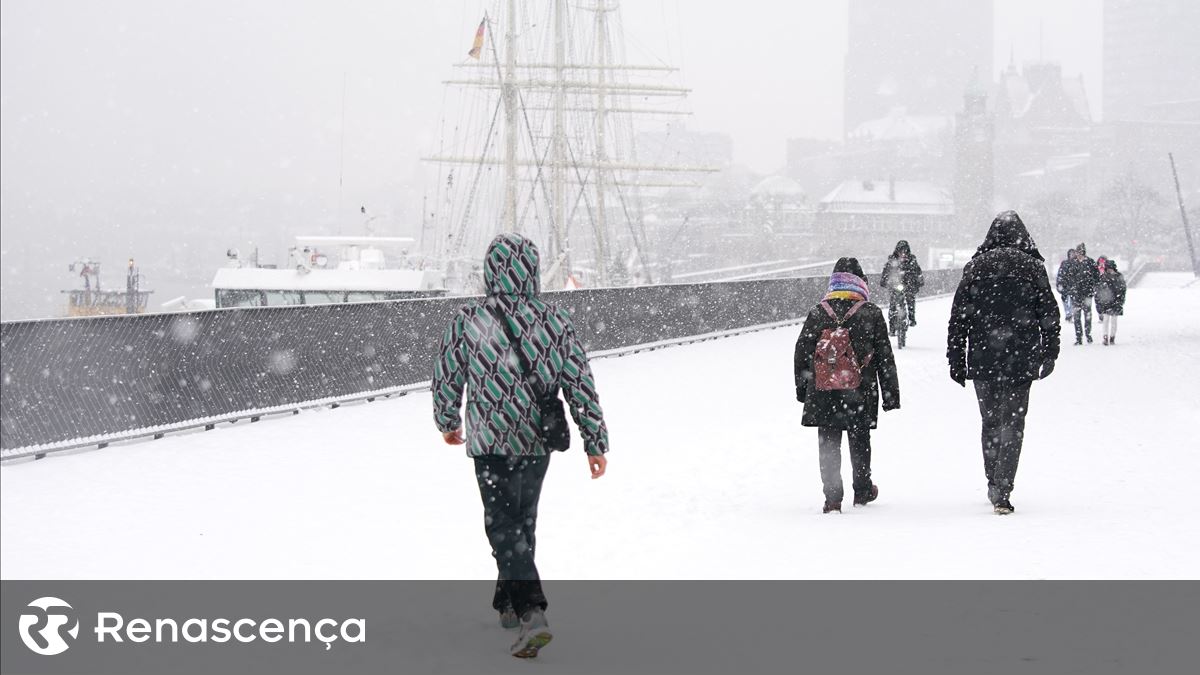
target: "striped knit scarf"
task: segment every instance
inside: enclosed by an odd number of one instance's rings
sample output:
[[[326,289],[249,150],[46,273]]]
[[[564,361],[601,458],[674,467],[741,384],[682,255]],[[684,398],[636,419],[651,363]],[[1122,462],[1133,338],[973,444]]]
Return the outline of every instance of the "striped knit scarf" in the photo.
[[[828,291],[823,300],[843,300],[864,301],[869,300],[869,291],[866,282],[861,278],[849,272],[834,272],[830,278]]]

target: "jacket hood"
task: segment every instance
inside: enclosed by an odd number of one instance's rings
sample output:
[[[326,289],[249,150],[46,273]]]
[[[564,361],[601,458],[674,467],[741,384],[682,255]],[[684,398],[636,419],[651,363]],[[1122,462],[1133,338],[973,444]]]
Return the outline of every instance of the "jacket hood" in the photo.
[[[893,252],[892,257],[898,257],[902,254],[911,257],[911,249],[909,243],[905,240],[899,240],[897,243]]]
[[[490,244],[484,262],[483,278],[488,295],[500,295],[532,297],[540,292],[539,263],[539,254],[536,245],[530,240],[520,235],[511,233],[504,233],[497,236]]]
[[[842,257],[836,261],[833,271],[835,273],[839,273],[843,272],[850,273],[861,279],[865,279],[863,269],[856,257]]]
[[[994,220],[984,241],[978,248],[975,256],[1000,248],[1014,248],[1041,261],[1045,260],[1016,211],[1009,210],[998,214]]]
[[[1105,267],[1106,271],[1110,270],[1114,272],[1120,272],[1116,261],[1112,259],[1107,259],[1105,263]]]

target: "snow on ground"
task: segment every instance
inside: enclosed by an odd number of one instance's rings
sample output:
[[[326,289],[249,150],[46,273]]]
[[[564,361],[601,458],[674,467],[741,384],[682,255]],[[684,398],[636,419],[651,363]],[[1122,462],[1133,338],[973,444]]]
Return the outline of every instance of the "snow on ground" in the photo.
[[[581,449],[554,456],[540,510],[538,567],[549,579],[834,578],[1189,578],[1200,568],[1194,495],[1200,461],[1195,426],[1200,417],[1200,287],[1161,277],[1130,293],[1117,345],[1073,347],[1066,323],[1062,358],[1052,378],[1034,385],[1012,517],[994,517],[986,500],[975,397],[949,380],[943,354],[949,298],[921,302],[909,348],[898,354],[903,408],[883,415],[873,439],[879,502],[838,515],[822,515],[815,430],[800,427],[790,364],[797,326],[593,363],[613,441],[608,476],[590,481]],[[345,578],[484,579],[494,576],[470,463],[459,448],[446,447],[433,427],[428,394],[180,435],[0,468],[0,573],[5,578]]]

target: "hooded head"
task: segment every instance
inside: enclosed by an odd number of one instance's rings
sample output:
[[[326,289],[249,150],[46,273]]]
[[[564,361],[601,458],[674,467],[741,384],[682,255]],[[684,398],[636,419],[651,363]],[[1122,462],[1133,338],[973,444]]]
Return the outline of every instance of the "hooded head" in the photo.
[[[1076,249],[1077,253],[1081,256],[1086,256],[1087,252],[1085,243],[1080,243]]]
[[[909,243],[905,240],[899,240],[896,245],[893,253],[893,257],[899,257],[902,255],[911,257],[911,251]]]
[[[837,260],[833,269],[833,273],[848,272],[865,280],[865,276],[863,270],[857,258],[851,257],[842,257]]]
[[[1105,271],[1119,272],[1117,262],[1113,259],[1110,258],[1106,260],[1105,267]]]
[[[837,260],[830,278],[828,292],[824,299],[869,300],[869,289],[861,266],[858,260],[852,257],[844,257]]]
[[[505,233],[497,236],[490,244],[485,258],[483,276],[488,295],[500,295],[532,297],[540,292],[539,267],[539,254],[536,246],[533,242],[518,234]]]
[[[1044,260],[1026,227],[1016,212],[1009,210],[998,214],[994,220],[984,241],[977,249],[976,256],[999,248],[1012,248],[1018,250],[1039,260]]]

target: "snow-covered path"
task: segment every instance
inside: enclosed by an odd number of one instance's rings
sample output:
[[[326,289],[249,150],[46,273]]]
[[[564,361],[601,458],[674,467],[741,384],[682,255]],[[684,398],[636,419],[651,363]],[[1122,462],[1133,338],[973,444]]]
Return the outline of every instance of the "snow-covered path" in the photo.
[[[995,517],[986,501],[979,446],[979,417],[973,394],[948,380],[943,354],[949,299],[922,302],[909,348],[898,354],[903,408],[883,415],[873,439],[878,503],[823,517],[814,430],[801,427],[791,377],[792,349],[798,326],[594,363],[613,446],[607,477],[591,482],[580,449],[554,456],[539,518],[539,566],[545,578],[1188,578],[1200,568],[1195,499],[1200,456],[1200,285],[1163,280],[1130,293],[1117,347],[1074,347],[1065,323],[1063,356],[1053,377],[1034,385],[1012,518]],[[0,573],[5,578],[486,578],[494,576],[469,459],[443,443],[431,423],[429,395],[372,403],[5,466],[0,470]]]

